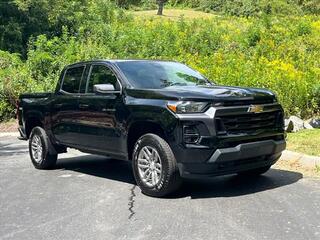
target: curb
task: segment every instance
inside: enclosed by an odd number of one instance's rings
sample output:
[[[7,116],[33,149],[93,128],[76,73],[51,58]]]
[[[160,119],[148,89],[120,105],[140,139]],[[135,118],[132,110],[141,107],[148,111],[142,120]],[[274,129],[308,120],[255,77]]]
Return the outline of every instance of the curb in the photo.
[[[9,137],[7,136],[19,137],[20,136],[19,132],[2,132],[1,134],[0,132],[0,137]]]
[[[295,160],[297,161],[303,166],[309,168],[314,168],[318,166],[320,166],[320,157],[308,155],[300,153],[287,150],[283,151],[283,152],[280,160],[289,161]]]

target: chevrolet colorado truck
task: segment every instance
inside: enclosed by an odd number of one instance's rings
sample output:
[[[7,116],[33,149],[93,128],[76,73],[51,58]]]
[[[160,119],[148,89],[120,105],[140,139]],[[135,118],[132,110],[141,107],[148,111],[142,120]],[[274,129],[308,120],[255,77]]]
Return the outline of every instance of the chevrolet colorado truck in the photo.
[[[181,63],[170,61],[144,60],[98,60],[77,63],[64,67],[54,93],[45,93],[23,94],[19,97],[18,110],[19,131],[22,139],[29,139],[29,151],[33,165],[39,169],[53,168],[57,160],[57,154],[65,152],[69,148],[74,148],[87,153],[104,155],[117,159],[131,161],[134,175],[137,184],[146,195],[158,197],[164,196],[178,189],[183,178],[202,178],[235,173],[246,176],[257,176],[267,171],[279,158],[286,145],[284,129],[283,110],[276,97],[272,92],[264,89],[222,86],[214,84],[198,72]]]

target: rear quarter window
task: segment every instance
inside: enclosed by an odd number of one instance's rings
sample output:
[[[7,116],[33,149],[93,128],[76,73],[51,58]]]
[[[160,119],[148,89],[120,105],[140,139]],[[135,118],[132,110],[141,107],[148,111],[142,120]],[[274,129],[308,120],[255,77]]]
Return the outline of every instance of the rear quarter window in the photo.
[[[61,89],[66,92],[71,93],[78,93],[80,84],[83,74],[85,67],[83,66],[79,66],[81,67],[75,67],[67,69],[65,74],[64,76],[63,83]]]

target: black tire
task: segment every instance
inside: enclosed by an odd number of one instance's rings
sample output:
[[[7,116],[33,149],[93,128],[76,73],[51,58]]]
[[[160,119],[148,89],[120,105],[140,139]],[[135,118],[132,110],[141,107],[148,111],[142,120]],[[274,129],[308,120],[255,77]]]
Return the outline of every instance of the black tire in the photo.
[[[259,168],[258,168],[246,171],[240,172],[238,174],[239,176],[244,177],[257,177],[263,174],[268,171],[271,167],[272,166],[267,166]]]
[[[167,195],[177,190],[180,186],[182,182],[177,165],[175,157],[168,143],[163,139],[157,135],[153,134],[146,134],[139,138],[134,147],[132,162],[133,167],[133,171],[136,182],[144,194],[155,197],[162,197]],[[140,150],[146,146],[153,148],[156,150],[161,160],[161,172],[158,183],[154,186],[149,186],[144,182],[139,173],[138,164],[138,158]]]
[[[31,160],[35,168],[40,169],[50,169],[54,167],[56,163],[57,159],[57,154],[54,150],[49,138],[48,137],[44,129],[40,127],[36,127],[32,129],[29,140],[29,152]],[[35,156],[35,151],[32,150],[32,144],[35,138],[40,139],[39,143],[40,143],[42,148],[42,152],[39,157]],[[53,150],[56,153],[52,153]],[[51,154],[50,152],[51,149]]]

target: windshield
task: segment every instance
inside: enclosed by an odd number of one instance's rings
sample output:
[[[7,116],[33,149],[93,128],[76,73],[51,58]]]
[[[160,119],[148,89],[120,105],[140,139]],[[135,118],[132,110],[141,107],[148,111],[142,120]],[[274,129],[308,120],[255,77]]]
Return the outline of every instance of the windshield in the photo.
[[[211,84],[201,74],[194,70],[180,63],[175,62],[149,61],[124,61],[122,62],[117,62],[118,66],[132,85],[136,88],[149,89],[157,89],[164,88],[172,86],[179,86],[206,85]]]

